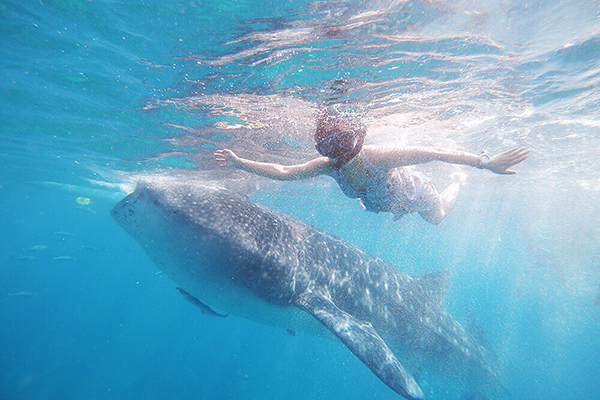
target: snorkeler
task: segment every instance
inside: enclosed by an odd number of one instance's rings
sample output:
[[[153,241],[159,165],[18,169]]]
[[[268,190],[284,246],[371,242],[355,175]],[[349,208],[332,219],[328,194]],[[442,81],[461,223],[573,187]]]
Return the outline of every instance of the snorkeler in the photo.
[[[335,112],[325,112],[318,118],[315,136],[316,149],[323,157],[316,158],[303,164],[285,166],[280,164],[259,162],[238,157],[233,151],[227,149],[215,151],[214,155],[220,166],[234,168],[277,180],[292,180],[307,179],[323,175],[328,175],[334,178],[346,196],[359,199],[366,210],[374,212],[391,212],[396,220],[409,213],[417,212],[427,221],[433,224],[440,224],[454,205],[463,181],[459,174],[455,174],[455,179],[440,195],[430,180],[422,174],[403,167],[430,162],[436,160],[448,163],[467,165],[481,169],[486,169],[498,174],[516,174],[510,168],[528,158],[529,149],[523,148],[514,148],[494,156],[438,148],[418,147],[397,147],[363,146],[367,127],[357,118],[346,118]]]

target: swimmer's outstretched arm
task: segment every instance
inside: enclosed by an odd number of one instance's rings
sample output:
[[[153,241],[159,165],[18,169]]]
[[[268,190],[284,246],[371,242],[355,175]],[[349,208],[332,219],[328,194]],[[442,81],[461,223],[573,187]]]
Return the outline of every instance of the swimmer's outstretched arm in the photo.
[[[221,167],[227,167],[241,170],[272,179],[281,180],[294,180],[307,179],[330,173],[332,164],[328,158],[324,157],[317,158],[303,164],[285,166],[280,164],[260,162],[242,158],[238,156],[231,150],[226,149],[222,150],[218,150],[214,153],[215,159],[219,162]]]
[[[425,163],[436,160],[448,163],[466,165],[486,169],[498,174],[515,174],[516,172],[510,168],[526,159],[529,153],[529,149],[523,148],[514,148],[487,159],[486,156],[477,155],[473,153],[439,148],[415,147],[392,147],[388,148],[384,147],[366,146],[364,150],[369,156],[375,162],[382,168],[391,169],[403,166],[413,165]]]

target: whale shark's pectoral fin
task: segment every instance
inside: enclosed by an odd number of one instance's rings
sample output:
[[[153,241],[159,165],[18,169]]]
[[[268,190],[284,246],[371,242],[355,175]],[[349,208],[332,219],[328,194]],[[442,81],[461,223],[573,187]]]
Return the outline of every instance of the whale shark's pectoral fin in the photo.
[[[296,306],[312,315],[339,338],[379,379],[400,395],[408,399],[424,399],[424,394],[414,379],[399,362],[383,340],[374,329],[371,324],[360,321],[339,308],[327,297],[312,293],[303,296],[296,301]]]
[[[209,306],[198,299],[183,289],[177,286],[177,291],[189,302],[201,310],[202,314],[211,316],[216,317],[225,318],[230,314],[221,314],[215,311]]]

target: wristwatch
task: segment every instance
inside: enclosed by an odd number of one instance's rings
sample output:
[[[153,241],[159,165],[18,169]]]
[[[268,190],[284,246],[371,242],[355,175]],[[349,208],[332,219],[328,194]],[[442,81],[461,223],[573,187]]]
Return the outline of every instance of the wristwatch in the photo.
[[[479,155],[479,162],[476,168],[483,169],[485,169],[489,163],[489,162],[491,158],[486,152],[484,152]]]

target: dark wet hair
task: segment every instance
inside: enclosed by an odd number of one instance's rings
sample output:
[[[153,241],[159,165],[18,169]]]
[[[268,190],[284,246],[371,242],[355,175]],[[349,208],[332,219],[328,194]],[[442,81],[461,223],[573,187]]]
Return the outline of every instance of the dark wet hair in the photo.
[[[331,106],[319,110],[317,117],[317,124],[314,136],[315,143],[339,131],[352,130],[358,134],[358,139],[356,144],[352,150],[338,157],[335,167],[338,169],[351,160],[360,152],[364,144],[364,139],[366,135],[366,126],[358,114],[351,111],[344,110]]]

